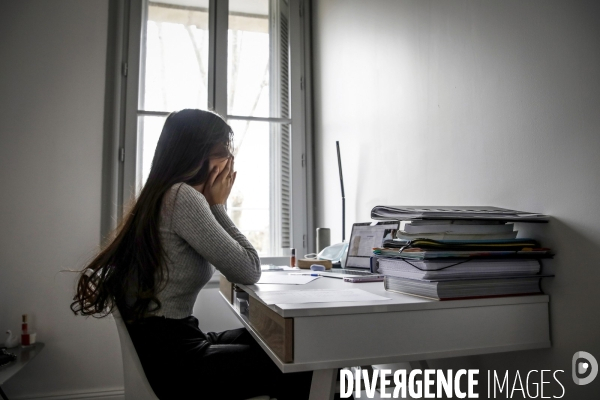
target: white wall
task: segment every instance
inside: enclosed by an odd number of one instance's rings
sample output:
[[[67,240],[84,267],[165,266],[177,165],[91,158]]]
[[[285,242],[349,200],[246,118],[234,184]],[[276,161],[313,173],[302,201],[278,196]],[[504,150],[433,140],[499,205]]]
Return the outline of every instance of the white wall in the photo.
[[[540,238],[544,244],[555,249],[557,257],[546,265],[558,275],[543,282],[544,292],[551,294],[551,317],[552,349],[447,360],[445,366],[463,365],[497,370],[564,369],[561,379],[566,388],[567,398],[590,399],[600,392],[600,379],[587,386],[575,386],[571,378],[571,358],[576,351],[585,350],[600,358],[600,321],[598,317],[600,270],[596,262],[600,246],[600,96],[600,44],[599,3],[591,1],[486,1],[314,0],[313,12],[316,180],[316,226],[332,227],[332,241],[341,240],[339,187],[335,154],[335,140],[341,141],[347,200],[347,238],[352,222],[369,221],[371,208],[376,205],[489,205],[548,213],[554,218],[547,226],[519,226],[524,235]]]
[[[99,246],[104,103],[108,24],[108,0],[85,1],[71,0],[35,1],[0,1],[0,163],[0,330],[20,331],[20,315],[28,312],[39,339],[47,346],[35,360],[2,387],[10,398],[122,389],[122,369],[116,329],[111,319],[98,320],[75,317],[69,308],[74,291],[74,274],[59,272],[64,269],[80,269]]]

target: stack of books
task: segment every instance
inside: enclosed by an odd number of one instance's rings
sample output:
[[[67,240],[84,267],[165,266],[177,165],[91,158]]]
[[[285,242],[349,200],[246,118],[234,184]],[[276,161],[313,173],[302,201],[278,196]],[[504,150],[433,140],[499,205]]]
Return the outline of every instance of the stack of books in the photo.
[[[517,232],[511,222],[522,221],[524,217],[514,217],[519,213],[527,216],[528,222],[547,222],[548,216],[490,207],[471,207],[460,210],[456,207],[432,207],[434,216],[427,212],[425,207],[394,207],[403,211],[409,210],[411,219],[400,223],[400,228],[393,237],[384,241],[382,247],[373,249],[372,271],[385,275],[384,283],[387,290],[439,300],[516,295],[540,294],[540,278],[547,276],[542,274],[541,258],[553,257],[550,249],[544,248],[534,239],[517,239]],[[374,217],[390,219],[390,207],[386,207],[386,215]],[[415,219],[414,209],[421,210]],[[394,215],[400,219],[407,215]],[[445,214],[443,210],[452,210]]]

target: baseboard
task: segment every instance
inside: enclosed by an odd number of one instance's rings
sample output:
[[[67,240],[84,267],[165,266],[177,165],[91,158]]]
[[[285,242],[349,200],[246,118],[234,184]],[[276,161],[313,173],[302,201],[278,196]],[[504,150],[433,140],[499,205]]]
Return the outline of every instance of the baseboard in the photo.
[[[10,397],[11,400],[77,400],[82,399],[105,400],[124,400],[124,389],[118,390],[106,390],[90,392],[66,392],[64,393],[47,395],[21,396]]]

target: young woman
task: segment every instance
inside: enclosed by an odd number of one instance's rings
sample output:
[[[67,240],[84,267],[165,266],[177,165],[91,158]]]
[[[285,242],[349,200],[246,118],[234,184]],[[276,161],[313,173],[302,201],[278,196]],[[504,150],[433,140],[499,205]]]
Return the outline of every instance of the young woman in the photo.
[[[161,134],[147,181],[136,202],[111,242],[82,272],[71,308],[77,314],[106,317],[116,306],[127,323],[130,335],[151,386],[160,399],[244,399],[264,394],[281,399],[307,399],[311,380],[311,373],[282,374],[247,331],[240,329],[216,333],[204,333],[199,327],[199,321],[191,315],[199,292],[217,268],[230,282],[249,284],[255,283],[261,275],[258,253],[235,226],[226,213],[225,205],[236,177],[233,158],[230,152],[233,131],[219,116],[211,112],[189,109],[169,114]]]

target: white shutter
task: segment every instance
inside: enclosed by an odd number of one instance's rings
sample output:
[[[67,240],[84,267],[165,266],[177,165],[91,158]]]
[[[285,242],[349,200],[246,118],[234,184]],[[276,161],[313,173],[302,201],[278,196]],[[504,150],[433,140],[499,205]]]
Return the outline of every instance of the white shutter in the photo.
[[[273,165],[271,178],[273,191],[271,198],[271,227],[273,231],[272,240],[272,249],[290,248],[291,244],[291,205],[291,126],[287,124],[281,124],[271,123],[271,152]],[[271,117],[290,119],[289,42],[289,8],[285,0],[271,0],[270,19],[271,56],[270,65],[270,87]]]
[[[290,235],[291,231],[291,199],[290,164],[291,160],[290,153],[291,149],[290,144],[290,125],[281,125],[281,214],[281,248],[289,248],[291,245]],[[280,15],[280,73],[281,91],[281,118],[289,118],[290,99],[289,92],[289,28],[288,17],[283,11]]]

